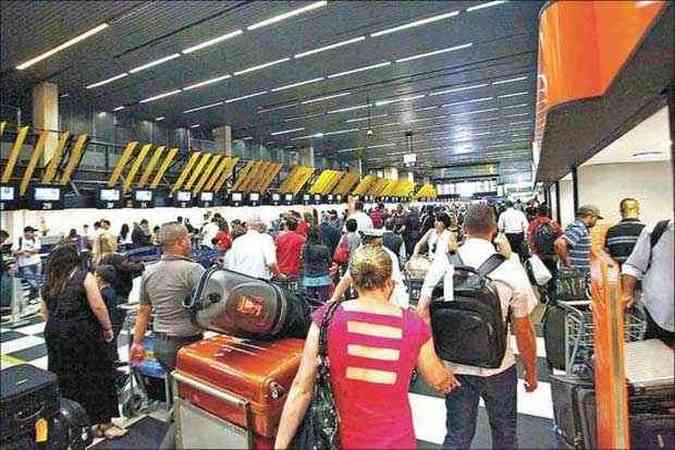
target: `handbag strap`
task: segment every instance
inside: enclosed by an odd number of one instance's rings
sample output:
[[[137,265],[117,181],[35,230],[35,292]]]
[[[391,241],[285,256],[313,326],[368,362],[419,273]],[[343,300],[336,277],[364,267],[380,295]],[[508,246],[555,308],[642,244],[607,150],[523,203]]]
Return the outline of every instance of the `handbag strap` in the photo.
[[[322,363],[327,357],[328,328],[333,317],[339,305],[339,301],[335,301],[330,303],[323,317],[320,327],[319,342],[318,355]]]

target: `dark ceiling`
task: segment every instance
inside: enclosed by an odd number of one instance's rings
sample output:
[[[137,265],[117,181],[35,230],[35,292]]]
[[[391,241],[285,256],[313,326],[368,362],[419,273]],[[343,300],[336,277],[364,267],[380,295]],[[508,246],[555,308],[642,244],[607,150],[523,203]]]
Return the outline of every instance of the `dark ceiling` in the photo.
[[[362,153],[354,150],[367,145],[363,155],[368,167],[400,165],[407,150],[405,131],[413,131],[413,148],[421,165],[440,166],[463,162],[531,159],[535,98],[538,14],[543,1],[490,2],[484,8],[472,9],[487,2],[468,1],[349,2],[329,1],[326,5],[250,31],[247,27],[316,2],[153,1],[149,2],[43,2],[3,1],[0,26],[2,89],[10,97],[44,79],[57,84],[60,92],[107,112],[124,105],[116,114],[151,120],[164,116],[165,123],[177,128],[198,125],[204,131],[228,123],[237,139],[250,136],[263,143],[301,147],[311,144],[320,155],[349,159]],[[24,70],[15,70],[16,66],[104,22],[109,28]],[[231,78],[144,103],[139,101],[228,74]],[[374,33],[456,11],[454,16],[378,36]],[[211,46],[183,55],[182,50],[237,30],[244,32]],[[133,74],[130,70],[174,53],[179,57]],[[294,55],[349,40],[356,42],[299,58]],[[129,75],[92,89],[87,86],[125,73]],[[460,48],[411,60],[406,58],[452,47]],[[236,72],[279,60],[277,64],[243,74]],[[383,66],[339,76],[330,76],[378,64]],[[311,80],[315,82],[277,91],[273,89]],[[236,98],[267,91],[254,97],[228,102]],[[187,113],[183,112],[216,103],[213,107]],[[336,97],[311,102],[327,95]]]

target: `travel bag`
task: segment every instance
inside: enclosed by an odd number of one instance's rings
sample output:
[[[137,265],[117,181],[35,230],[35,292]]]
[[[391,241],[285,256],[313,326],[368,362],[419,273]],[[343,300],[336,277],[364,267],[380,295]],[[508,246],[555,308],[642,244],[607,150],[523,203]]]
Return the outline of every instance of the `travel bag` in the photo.
[[[301,293],[294,293],[270,281],[256,278],[218,267],[214,267],[203,274],[196,290],[185,306],[191,310],[195,322],[200,328],[239,337],[269,340],[291,337],[306,338],[311,322],[311,301]]]
[[[301,361],[304,341],[299,339],[284,339],[271,342],[255,341],[220,335],[183,347],[178,353],[176,370],[173,374],[177,389],[177,415],[180,428],[186,430],[181,436],[184,448],[238,448],[243,442],[256,443],[256,448],[272,445],[286,398]],[[190,430],[196,428],[203,429],[213,429],[215,433],[225,433],[220,442],[194,435]]]
[[[83,407],[79,403],[61,397],[59,405],[59,411],[52,420],[49,432],[49,437],[48,441],[50,450],[85,450],[93,441],[93,434],[89,418]]]
[[[566,370],[565,327],[565,322],[567,310],[560,306],[555,304],[547,305],[542,322],[543,334],[546,352],[546,357],[549,368],[560,370]]]
[[[550,375],[551,394],[554,414],[554,428],[556,436],[562,448],[571,449],[587,449],[596,448],[596,415],[594,381],[576,377],[563,375]]]

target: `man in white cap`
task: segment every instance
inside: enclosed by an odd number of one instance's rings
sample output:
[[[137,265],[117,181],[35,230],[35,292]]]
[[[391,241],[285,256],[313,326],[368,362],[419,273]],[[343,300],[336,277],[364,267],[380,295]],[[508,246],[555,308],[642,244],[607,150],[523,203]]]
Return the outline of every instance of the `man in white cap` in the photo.
[[[247,222],[247,232],[233,241],[232,246],[225,257],[224,266],[229,269],[243,274],[258,278],[270,279],[279,273],[276,256],[276,248],[272,238],[264,233],[264,225],[260,217],[255,216]]]

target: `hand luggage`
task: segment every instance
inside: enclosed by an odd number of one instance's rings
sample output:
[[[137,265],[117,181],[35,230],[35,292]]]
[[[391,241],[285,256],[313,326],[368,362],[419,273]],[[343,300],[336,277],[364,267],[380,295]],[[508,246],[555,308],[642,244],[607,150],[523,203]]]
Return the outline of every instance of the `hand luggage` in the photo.
[[[557,438],[562,448],[573,449],[588,449],[595,448],[596,434],[596,414],[594,385],[592,381],[564,375],[550,375],[552,401],[554,412],[554,427]]]
[[[58,412],[52,420],[49,433],[49,450],[85,450],[93,441],[93,434],[90,427],[92,425],[86,412],[80,404],[68,399],[61,398]]]
[[[589,298],[588,291],[588,274],[572,268],[561,267],[555,280],[555,301],[565,301],[586,300]]]
[[[307,298],[300,294],[295,294],[269,281],[255,278],[219,267],[214,267],[203,274],[195,293],[185,306],[191,310],[196,324],[201,328],[238,337],[269,340],[291,337],[306,338],[311,322],[311,307]]]
[[[47,425],[48,421],[57,414],[59,407],[59,391],[57,377],[54,373],[26,364],[21,364],[0,371],[0,442],[6,443],[26,434],[35,435],[34,441],[43,441],[38,430],[42,424]]]
[[[547,362],[550,368],[561,370],[565,370],[566,366],[566,362],[565,357],[566,353],[565,346],[565,320],[567,312],[563,307],[555,304],[547,306],[542,323]]]
[[[236,448],[243,443],[255,441],[258,447],[272,444],[287,395],[300,364],[304,342],[299,339],[287,339],[270,342],[254,341],[220,335],[183,347],[178,353],[176,371],[172,374],[176,383],[179,436],[185,448]],[[204,440],[188,430],[196,428],[211,429],[218,433],[225,433],[229,441],[212,444],[212,440]],[[181,434],[182,429],[187,431]]]

